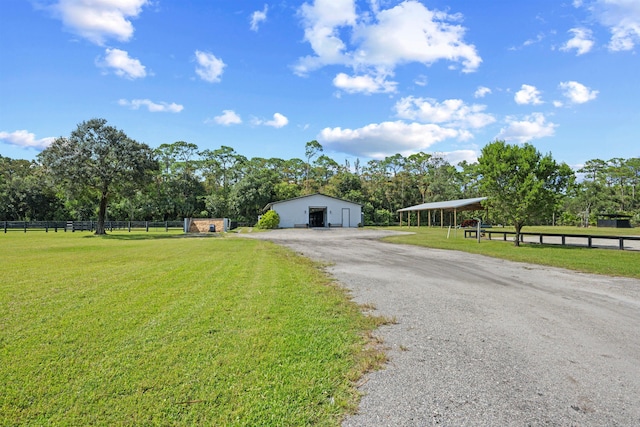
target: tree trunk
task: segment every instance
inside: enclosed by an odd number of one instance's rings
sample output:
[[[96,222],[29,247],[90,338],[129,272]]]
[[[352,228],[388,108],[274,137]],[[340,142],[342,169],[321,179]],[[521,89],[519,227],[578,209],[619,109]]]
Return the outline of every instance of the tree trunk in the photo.
[[[102,195],[100,202],[98,217],[96,228],[95,235],[106,235],[105,227],[105,223],[107,204],[107,192],[103,190]]]
[[[520,234],[522,226],[523,225],[519,223],[515,223],[514,225],[515,229],[515,238],[514,245],[518,247],[520,246]]]

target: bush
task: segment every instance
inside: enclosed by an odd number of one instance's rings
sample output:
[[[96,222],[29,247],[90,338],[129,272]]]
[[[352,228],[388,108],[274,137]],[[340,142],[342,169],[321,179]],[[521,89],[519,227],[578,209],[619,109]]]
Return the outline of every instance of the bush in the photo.
[[[276,211],[271,210],[261,216],[256,227],[260,229],[275,229],[279,227],[280,217]]]
[[[383,225],[388,226],[393,220],[393,215],[389,210],[383,209],[378,209],[374,211],[374,216],[373,220],[374,224],[379,225]]]

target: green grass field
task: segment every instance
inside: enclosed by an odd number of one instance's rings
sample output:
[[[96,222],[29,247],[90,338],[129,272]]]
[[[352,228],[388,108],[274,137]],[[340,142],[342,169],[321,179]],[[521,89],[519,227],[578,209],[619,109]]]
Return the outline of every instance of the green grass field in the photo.
[[[371,345],[371,332],[385,319],[363,315],[344,290],[332,283],[313,263],[271,243],[237,238],[185,238],[173,233],[137,233],[115,232],[103,238],[84,233],[48,233],[40,232],[10,232],[0,237],[0,425],[112,425],[335,425],[357,405],[358,397],[354,384],[366,370],[380,366],[385,355]]]
[[[527,244],[523,244],[519,247],[515,247],[513,243],[513,236],[509,237],[510,241],[494,240],[489,241],[484,239],[479,244],[475,238],[464,238],[464,231],[452,229],[433,227],[405,227],[389,228],[398,231],[409,231],[416,234],[390,237],[384,240],[389,242],[418,245],[428,247],[475,253],[514,261],[525,262],[558,267],[589,273],[640,278],[640,251],[623,251],[612,249],[601,249],[570,246]],[[524,227],[522,232],[538,232],[603,235],[640,235],[640,228],[626,229],[600,228],[593,227],[588,229],[572,227]],[[495,230],[513,231],[513,228],[504,227]],[[494,235],[494,239],[502,238]]]

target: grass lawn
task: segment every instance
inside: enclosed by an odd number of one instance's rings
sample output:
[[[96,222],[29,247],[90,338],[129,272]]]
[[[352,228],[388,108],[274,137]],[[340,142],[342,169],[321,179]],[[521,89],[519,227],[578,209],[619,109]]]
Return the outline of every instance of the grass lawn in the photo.
[[[101,238],[85,233],[11,232],[0,237],[0,425],[221,425],[338,425],[343,416],[356,407],[358,398],[354,383],[364,372],[382,364],[385,355],[370,346],[370,332],[384,320],[363,315],[344,290],[332,283],[313,263],[269,242],[218,237],[185,238],[173,233],[138,233],[116,232]]]
[[[624,251],[612,249],[600,249],[580,247],[531,244],[522,244],[517,248],[513,243],[513,236],[507,243],[498,236],[493,237],[500,240],[483,240],[479,244],[475,238],[464,238],[464,231],[437,227],[392,227],[393,230],[414,232],[414,235],[396,236],[384,239],[389,242],[409,244],[474,253],[510,260],[565,268],[583,272],[636,278],[640,278],[640,253],[636,251]],[[640,235],[640,228],[631,229],[558,227],[523,227],[522,232],[541,232],[574,234],[613,235]],[[514,231],[513,228],[496,229],[496,231]]]

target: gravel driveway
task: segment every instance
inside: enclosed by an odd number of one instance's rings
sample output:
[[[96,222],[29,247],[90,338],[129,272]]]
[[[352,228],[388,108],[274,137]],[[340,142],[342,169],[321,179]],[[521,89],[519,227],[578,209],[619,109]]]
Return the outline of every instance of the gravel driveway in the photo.
[[[640,426],[640,280],[582,274],[560,269],[506,261],[471,254],[384,243],[376,239],[395,232],[362,229],[296,230],[246,234],[253,238],[272,240],[310,258],[331,263],[328,272],[353,292],[355,301],[375,305],[377,314],[396,317],[397,324],[380,328],[379,334],[388,348],[389,362],[385,369],[368,374],[360,388],[363,395],[358,413],[345,419],[343,426],[619,426]]]

